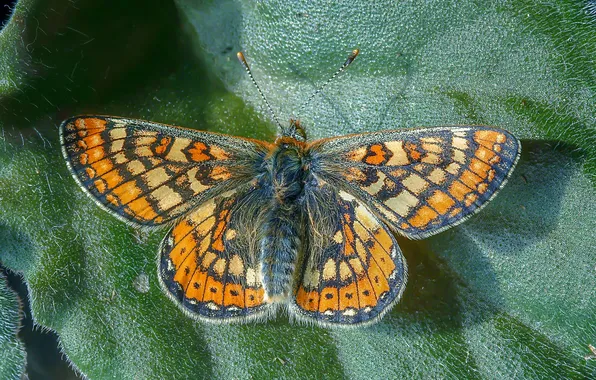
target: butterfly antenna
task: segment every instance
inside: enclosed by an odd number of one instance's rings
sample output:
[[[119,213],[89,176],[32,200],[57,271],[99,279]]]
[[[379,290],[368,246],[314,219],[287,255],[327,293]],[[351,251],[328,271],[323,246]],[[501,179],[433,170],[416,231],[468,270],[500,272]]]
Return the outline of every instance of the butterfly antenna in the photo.
[[[310,96],[300,109],[300,114],[306,107],[318,94],[322,92],[322,90],[349,66],[355,59],[359,53],[359,49],[354,49],[350,54],[347,59],[341,67],[324,83]]]
[[[270,113],[280,129],[283,129],[278,119],[273,110],[262,91],[255,80],[248,64],[243,53],[238,51],[237,56],[239,60],[244,67],[246,71],[252,82],[257,89],[259,93],[267,107]]]

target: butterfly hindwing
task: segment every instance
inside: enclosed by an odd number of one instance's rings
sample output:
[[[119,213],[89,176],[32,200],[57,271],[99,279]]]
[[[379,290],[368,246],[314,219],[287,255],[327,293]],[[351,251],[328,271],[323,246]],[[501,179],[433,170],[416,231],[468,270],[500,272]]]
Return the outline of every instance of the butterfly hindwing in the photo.
[[[322,324],[345,325],[355,325],[375,321],[391,308],[399,299],[405,287],[407,276],[407,269],[405,261],[394,237],[379,219],[373,215],[367,207],[347,192],[340,191],[320,180],[314,189],[306,188],[306,212],[310,221],[308,225],[307,248],[290,307],[297,319],[314,320]]]
[[[520,152],[520,142],[506,131],[491,127],[475,126],[458,126],[454,127],[439,127],[392,131],[338,137],[313,142],[308,149],[312,158],[313,173],[331,184],[350,191],[365,202],[392,227],[401,234],[413,239],[421,239],[442,231],[461,222],[476,212],[491,199],[504,184],[516,163]]]
[[[103,116],[80,116],[63,121],[60,131],[63,153],[73,176],[84,190],[102,207],[125,221],[147,226],[162,224],[179,217],[214,195],[233,188],[254,178],[256,170],[269,148],[267,143],[212,133],[174,127],[145,121]]]
[[[160,250],[159,267],[159,278],[164,290],[184,312],[191,316],[214,321],[245,321],[250,318],[261,317],[265,319],[271,305],[264,302],[264,291],[259,273],[258,254],[258,231],[260,211],[263,207],[261,194],[257,190],[247,191],[233,190],[209,200],[187,215],[172,228],[163,240]]]

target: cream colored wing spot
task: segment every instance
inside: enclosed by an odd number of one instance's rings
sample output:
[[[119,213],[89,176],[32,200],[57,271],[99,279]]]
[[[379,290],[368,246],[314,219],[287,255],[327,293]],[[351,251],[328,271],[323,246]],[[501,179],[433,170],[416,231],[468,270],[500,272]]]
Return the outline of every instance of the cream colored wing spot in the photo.
[[[403,186],[407,189],[413,194],[420,194],[428,186],[428,182],[417,174],[411,174],[402,181]]]
[[[408,156],[403,147],[403,141],[390,141],[385,143],[385,145],[388,150],[392,155],[386,164],[388,166],[401,166],[406,165],[410,163]]]
[[[335,261],[331,259],[330,259],[324,264],[323,271],[323,279],[326,280],[331,280],[336,278],[336,275],[337,269]]]
[[[172,161],[181,162],[188,162],[187,158],[183,151],[185,149],[191,144],[191,140],[184,138],[175,138],[165,158]]]
[[[396,197],[390,198],[383,203],[396,213],[402,217],[406,217],[409,213],[412,208],[416,207],[419,202],[418,198],[409,192],[404,190],[399,194]]]

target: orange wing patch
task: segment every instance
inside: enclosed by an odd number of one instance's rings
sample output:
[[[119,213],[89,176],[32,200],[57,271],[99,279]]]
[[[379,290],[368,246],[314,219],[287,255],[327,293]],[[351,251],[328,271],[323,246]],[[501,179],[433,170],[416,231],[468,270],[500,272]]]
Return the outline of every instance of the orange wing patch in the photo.
[[[69,119],[62,124],[60,130],[63,152],[73,175],[81,187],[90,194],[97,203],[122,219],[142,225],[153,225],[162,224],[181,216],[205,200],[221,192],[252,180],[258,174],[254,172],[257,161],[262,160],[269,148],[267,144],[205,132],[186,130],[149,122],[111,117],[89,116]]]
[[[237,219],[244,220],[244,210],[237,208],[238,198],[236,191],[231,191],[204,203],[173,227],[163,241],[161,249],[159,277],[163,287],[170,296],[184,311],[199,318],[232,320],[260,316],[271,306],[264,301],[264,289],[257,274],[258,263],[257,252],[251,251],[248,239],[237,233],[237,228],[249,228],[245,226],[237,226]]]
[[[459,223],[476,212],[492,198],[505,183],[519,157],[520,149],[519,141],[506,131],[483,126],[442,127],[399,131],[390,131],[336,138],[313,143],[310,147],[311,154],[318,159],[318,164],[322,169],[317,175],[341,188],[353,188],[355,194],[381,215],[395,229],[409,238],[419,239],[435,234]],[[339,172],[341,184],[336,180]]]
[[[313,216],[314,223],[329,222],[329,226],[310,226],[316,233],[311,233],[309,240],[311,248],[305,259],[302,276],[295,289],[294,298],[291,309],[298,318],[313,318],[323,323],[336,324],[357,324],[371,322],[379,318],[398,301],[405,287],[407,272],[405,261],[394,238],[382,223],[371,213],[369,209],[349,194],[342,191],[338,193],[329,185],[321,182],[314,201],[307,205]],[[327,218],[320,218],[316,215],[325,215]]]

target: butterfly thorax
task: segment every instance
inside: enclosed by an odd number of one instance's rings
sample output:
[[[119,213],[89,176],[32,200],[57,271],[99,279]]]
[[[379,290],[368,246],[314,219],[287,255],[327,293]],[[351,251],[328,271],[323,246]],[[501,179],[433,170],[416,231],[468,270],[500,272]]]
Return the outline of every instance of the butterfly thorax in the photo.
[[[275,197],[281,204],[289,206],[295,202],[302,193],[305,173],[304,168],[303,161],[304,143],[290,137],[282,137],[277,140],[275,149],[272,152],[270,158],[270,176]]]

